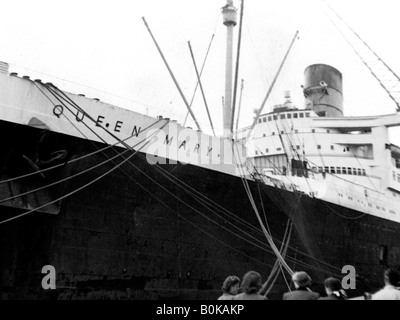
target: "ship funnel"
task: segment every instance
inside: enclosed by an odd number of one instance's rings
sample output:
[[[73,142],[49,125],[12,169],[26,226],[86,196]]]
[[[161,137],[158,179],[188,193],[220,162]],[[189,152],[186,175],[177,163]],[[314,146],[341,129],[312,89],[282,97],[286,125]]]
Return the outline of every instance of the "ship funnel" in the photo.
[[[314,110],[319,116],[334,117],[343,117],[343,105],[342,82],[342,74],[336,69],[328,65],[322,64],[316,64],[310,66],[305,69],[305,78],[304,91],[305,101],[307,109]]]
[[[0,73],[7,74],[8,74],[9,67],[8,63],[2,62],[0,60]]]

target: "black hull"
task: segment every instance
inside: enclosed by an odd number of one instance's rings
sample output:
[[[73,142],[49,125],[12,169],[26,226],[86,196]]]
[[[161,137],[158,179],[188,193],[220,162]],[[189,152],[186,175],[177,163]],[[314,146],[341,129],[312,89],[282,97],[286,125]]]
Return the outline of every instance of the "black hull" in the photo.
[[[240,178],[190,165],[166,164],[160,166],[150,165],[142,154],[138,154],[113,172],[86,188],[41,210],[58,214],[36,212],[0,225],[0,289],[3,299],[215,299],[220,295],[222,282],[230,274],[241,276],[250,269],[260,272],[265,280],[271,271],[276,259],[263,234]],[[379,287],[382,271],[386,264],[399,265],[400,226],[369,216],[358,219],[345,219],[337,214],[352,217],[361,214],[339,207],[330,206],[335,210],[327,210],[324,202],[254,182],[249,183],[260,213],[264,212],[259,200],[261,196],[271,232],[279,248],[290,216],[294,226],[287,255],[288,265],[295,270],[306,270],[313,276],[316,290],[323,292],[321,284],[325,277],[340,273],[341,266],[353,264],[360,275],[369,279],[372,290]],[[37,149],[40,130],[24,126],[1,122],[0,131],[4,151],[1,156],[1,180],[33,171],[32,167],[21,155],[34,160]],[[74,190],[91,181],[121,162],[125,158],[121,157],[94,170],[42,191],[16,199],[21,208],[11,208],[8,201],[0,206],[0,220],[26,212],[28,206],[40,206]],[[1,199],[10,197],[13,190],[31,189],[75,174],[122,152],[122,148],[114,148],[47,172],[44,177],[37,175],[25,178],[12,187],[0,186]],[[69,153],[64,162],[105,147],[104,145],[77,138],[51,133],[46,140],[44,154],[63,149]],[[41,268],[46,265],[53,265],[57,272],[57,290],[43,290]],[[287,287],[281,274],[268,296],[272,299],[279,299]],[[387,244],[391,249],[390,261],[381,261],[375,248]],[[364,291],[365,285],[360,282],[357,289]]]

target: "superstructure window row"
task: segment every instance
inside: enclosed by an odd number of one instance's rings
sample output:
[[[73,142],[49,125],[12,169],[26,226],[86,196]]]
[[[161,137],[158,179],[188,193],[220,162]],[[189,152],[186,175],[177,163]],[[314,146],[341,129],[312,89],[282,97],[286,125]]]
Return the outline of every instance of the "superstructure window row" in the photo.
[[[266,122],[268,121],[269,122],[274,120],[283,119],[290,119],[305,118],[309,118],[310,116],[310,112],[297,112],[295,113],[279,114],[279,118],[278,115],[278,114],[270,116],[266,116],[258,119],[258,123]]]
[[[314,166],[313,168],[312,166],[312,171],[316,173],[322,173],[341,174],[353,175],[362,176],[366,176],[366,172],[365,169],[348,167],[327,167],[329,166],[323,167],[318,167]]]

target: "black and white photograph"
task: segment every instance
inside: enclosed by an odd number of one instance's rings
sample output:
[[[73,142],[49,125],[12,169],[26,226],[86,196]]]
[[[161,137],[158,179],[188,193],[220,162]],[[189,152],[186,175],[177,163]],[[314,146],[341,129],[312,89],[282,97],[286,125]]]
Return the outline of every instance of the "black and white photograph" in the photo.
[[[1,2],[0,36],[0,301],[106,300],[155,301],[146,312],[147,316],[200,317],[227,315],[238,318],[250,309],[244,300],[265,300],[265,307],[273,300],[400,300],[400,39],[399,0],[199,0],[83,0],[15,0]]]

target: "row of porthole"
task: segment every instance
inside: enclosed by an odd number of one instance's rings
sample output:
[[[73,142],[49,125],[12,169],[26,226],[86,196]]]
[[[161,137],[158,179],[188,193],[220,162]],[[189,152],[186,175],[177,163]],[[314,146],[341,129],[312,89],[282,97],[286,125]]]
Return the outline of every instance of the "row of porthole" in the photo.
[[[381,206],[376,205],[376,209],[380,209],[384,212],[386,212],[386,209],[383,207],[379,207]],[[392,214],[396,214],[396,212],[392,210],[390,210],[388,211]],[[339,197],[345,198],[344,197],[344,195],[340,193],[338,193]],[[374,206],[370,203],[368,203],[368,207],[372,208]],[[363,203],[365,202],[358,200],[356,201],[359,203],[365,204]],[[348,196],[349,201],[350,200],[353,200],[353,198]]]
[[[298,144],[295,149],[295,147],[291,148],[294,150],[292,151],[300,150],[301,148]],[[281,151],[283,149],[279,147],[275,150],[277,151]],[[320,150],[321,150],[321,145],[317,145],[317,149]],[[334,146],[332,144],[330,147],[331,150],[334,150]],[[266,153],[269,153],[269,148],[266,148]],[[259,153],[258,151],[255,151],[255,155],[258,155]],[[264,154],[261,151],[260,152],[260,154]],[[348,151],[347,148],[346,150]]]

